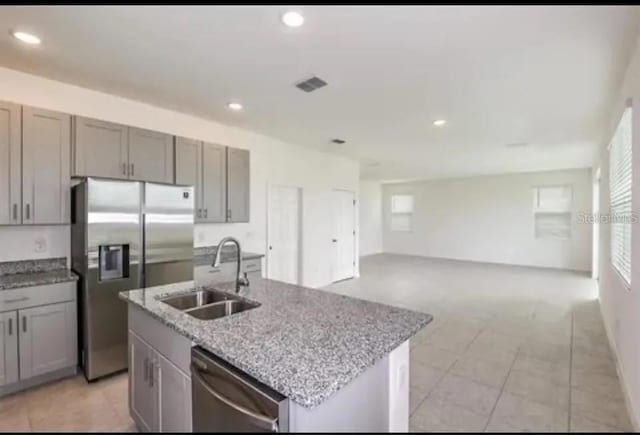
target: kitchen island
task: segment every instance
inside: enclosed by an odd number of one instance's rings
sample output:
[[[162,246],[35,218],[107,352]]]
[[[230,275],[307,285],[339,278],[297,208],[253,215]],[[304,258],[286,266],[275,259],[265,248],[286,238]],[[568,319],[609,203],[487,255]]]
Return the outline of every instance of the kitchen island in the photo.
[[[191,347],[196,346],[213,355],[247,376],[288,399],[286,421],[278,421],[278,429],[295,432],[312,431],[408,431],[409,339],[431,321],[431,315],[257,277],[249,286],[242,288],[238,296],[252,307],[245,311],[212,320],[202,320],[161,300],[203,288],[187,282],[124,292],[119,296],[129,303],[129,347],[130,407],[132,415],[141,430],[191,430],[191,424],[191,382]],[[235,297],[233,283],[222,283],[214,287]],[[148,397],[143,397],[149,384],[155,393]]]

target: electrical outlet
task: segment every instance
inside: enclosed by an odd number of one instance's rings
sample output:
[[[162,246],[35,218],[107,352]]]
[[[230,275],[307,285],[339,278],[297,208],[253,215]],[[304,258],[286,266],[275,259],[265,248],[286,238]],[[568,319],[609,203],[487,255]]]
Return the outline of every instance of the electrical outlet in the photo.
[[[40,236],[35,239],[34,244],[34,249],[36,253],[41,253],[46,252],[47,248],[47,240],[44,236]]]

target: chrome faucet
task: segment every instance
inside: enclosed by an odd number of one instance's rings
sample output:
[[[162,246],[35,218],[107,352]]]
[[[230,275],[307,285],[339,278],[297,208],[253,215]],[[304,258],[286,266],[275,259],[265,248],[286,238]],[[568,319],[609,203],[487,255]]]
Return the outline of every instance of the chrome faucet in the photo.
[[[220,266],[222,249],[224,245],[230,242],[236,245],[237,249],[236,251],[237,259],[236,264],[237,262],[236,280],[235,285],[236,283],[236,293],[238,293],[241,286],[249,286],[249,281],[245,272],[243,277],[242,274],[242,256],[241,247],[239,241],[233,237],[229,236],[224,238],[219,242],[213,262],[212,267],[217,268]]]

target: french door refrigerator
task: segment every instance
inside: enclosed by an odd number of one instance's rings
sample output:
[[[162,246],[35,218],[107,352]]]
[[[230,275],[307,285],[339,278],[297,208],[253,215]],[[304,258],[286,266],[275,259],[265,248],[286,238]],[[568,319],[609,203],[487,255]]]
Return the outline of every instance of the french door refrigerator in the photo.
[[[118,298],[118,292],[193,279],[193,216],[194,200],[193,187],[176,186],[141,182],[87,178],[72,188],[72,268],[80,277],[78,287],[80,338],[80,360],[87,380],[93,380],[127,368],[127,304]]]

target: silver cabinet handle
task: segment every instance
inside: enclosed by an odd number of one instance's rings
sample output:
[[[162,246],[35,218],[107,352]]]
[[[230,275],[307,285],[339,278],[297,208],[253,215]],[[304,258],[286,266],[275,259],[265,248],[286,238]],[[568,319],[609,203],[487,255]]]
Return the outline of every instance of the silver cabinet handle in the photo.
[[[26,220],[30,220],[31,215],[30,204],[27,203],[26,206]]]
[[[123,162],[122,165],[122,173],[123,175],[127,175],[126,166],[127,166],[125,162]]]
[[[22,321],[23,319],[23,332],[27,333],[27,320],[26,316],[23,316]]]
[[[233,402],[229,399],[213,389],[206,381],[202,375],[200,369],[195,364],[191,363],[191,368],[192,376],[195,377],[199,384],[206,389],[209,394],[222,403],[236,411],[247,416],[252,419],[254,424],[259,427],[272,432],[278,432],[278,418],[272,418],[255,412],[239,404]]]
[[[154,383],[154,379],[155,361],[150,361],[149,366],[149,384],[153,389]]]
[[[227,219],[231,219],[232,217],[232,211],[233,210],[229,209],[227,211]]]
[[[17,221],[17,213],[18,207],[17,203],[14,203],[13,206],[13,220],[16,221]]]
[[[134,165],[132,162],[130,165],[130,175],[133,176],[134,176]]]
[[[8,335],[11,336],[13,332],[12,331],[13,327],[12,326],[12,318],[9,318],[8,323]]]
[[[208,208],[205,208],[204,211],[204,218],[208,218]]]
[[[198,209],[197,212],[197,217],[200,218],[202,217],[202,213],[201,209]]]
[[[21,302],[29,300],[29,297],[22,297],[20,298],[10,299],[6,299],[1,302],[7,304],[12,303]]]
[[[144,361],[144,365],[143,378],[144,382],[148,382],[148,358],[145,357]]]

